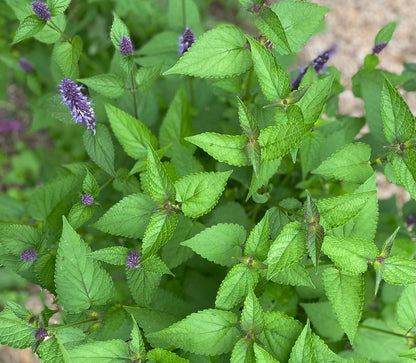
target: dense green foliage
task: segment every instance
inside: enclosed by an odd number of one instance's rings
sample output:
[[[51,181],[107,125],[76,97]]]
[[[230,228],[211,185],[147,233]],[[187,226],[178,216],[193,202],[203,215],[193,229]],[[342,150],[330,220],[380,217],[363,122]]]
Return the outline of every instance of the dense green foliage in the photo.
[[[25,138],[13,145],[13,151],[0,154],[4,190],[0,195],[0,300],[0,343],[19,349],[29,347],[45,362],[247,362],[403,362],[415,360],[415,269],[416,159],[415,118],[398,90],[415,91],[416,64],[408,63],[400,76],[378,68],[379,51],[367,55],[352,81],[354,94],[365,102],[365,118],[338,114],[338,96],[343,90],[339,70],[324,61],[315,59],[306,69],[289,73],[297,53],[322,26],[327,9],[309,2],[284,0],[268,6],[261,0],[231,0],[213,3],[204,0],[104,1],[47,0],[51,19],[42,19],[27,0],[7,0],[1,4],[0,81],[4,89],[12,82],[26,88],[27,104],[20,107],[8,102],[11,117],[29,116],[34,137],[46,128],[50,141],[34,146]],[[16,293],[13,285],[23,286],[26,280],[55,295],[54,306],[36,314],[23,307],[27,297]],[[398,210],[395,199],[377,200],[376,172],[405,189],[411,199]],[[212,4],[237,15],[241,26],[222,24],[210,14]],[[178,38],[188,25],[197,39],[183,54],[178,54]],[[390,22],[375,37],[375,45],[390,41],[396,25]],[[71,116],[84,120],[92,105],[97,124],[75,123]],[[33,72],[23,71],[16,60],[26,56],[33,65]],[[82,93],[92,100],[81,113]],[[68,91],[72,80],[81,88],[75,92]],[[364,135],[358,133],[366,123],[371,131]],[[59,310],[59,321],[50,318]],[[292,82],[300,75],[298,88]],[[129,38],[135,51],[129,52]]]

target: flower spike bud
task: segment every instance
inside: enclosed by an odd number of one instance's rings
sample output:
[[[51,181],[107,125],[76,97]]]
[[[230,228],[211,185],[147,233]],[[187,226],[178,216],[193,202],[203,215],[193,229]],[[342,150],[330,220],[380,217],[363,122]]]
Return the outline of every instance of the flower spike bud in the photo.
[[[35,331],[35,339],[37,339],[38,340],[43,338],[48,337],[48,333],[46,329],[42,328],[40,328]]]
[[[47,4],[41,1],[37,0],[31,4],[33,12],[42,20],[46,21],[51,20],[51,15],[52,15]]]
[[[334,44],[331,48],[324,52],[314,59],[312,63],[313,67],[318,75],[319,75],[326,66],[326,64],[336,49],[337,48]]]
[[[374,55],[377,54],[378,54],[386,47],[388,43],[386,42],[380,42],[378,43],[374,46],[372,51]]]
[[[27,249],[21,252],[20,257],[20,259],[28,262],[33,261],[37,259],[37,254],[36,249],[34,249],[30,248],[32,249]]]
[[[32,73],[34,69],[32,64],[25,58],[24,59],[23,57],[18,60],[18,64],[22,70],[26,73]]]
[[[124,56],[126,56],[131,55],[134,51],[133,45],[131,40],[129,37],[123,36],[120,40],[119,44],[120,50],[120,54]]]
[[[188,27],[186,27],[184,33],[179,38],[179,44],[178,42],[179,48],[178,53],[182,56],[191,46],[194,42],[195,42],[196,38],[192,30]]]
[[[94,111],[88,98],[81,93],[81,87],[78,87],[75,82],[68,78],[66,78],[61,81],[59,88],[62,98],[63,102],[70,108],[73,119],[76,122],[85,124],[88,129],[92,130],[95,135],[95,126],[96,120]]]
[[[82,200],[83,205],[88,206],[92,205],[94,202],[94,197],[90,194],[83,194],[81,198],[81,202]]]
[[[126,265],[131,268],[134,269],[136,269],[140,267],[141,266],[140,262],[141,260],[141,256],[139,252],[135,250],[129,252],[126,258]]]

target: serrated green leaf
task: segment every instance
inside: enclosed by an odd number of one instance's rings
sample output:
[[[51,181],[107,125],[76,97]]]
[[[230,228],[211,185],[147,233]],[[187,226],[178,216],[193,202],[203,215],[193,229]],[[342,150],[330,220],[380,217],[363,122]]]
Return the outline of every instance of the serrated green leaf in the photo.
[[[306,223],[311,224],[320,222],[320,216],[319,211],[309,192],[307,190],[307,198],[304,204],[305,215],[305,219]]]
[[[130,336],[129,349],[134,353],[137,358],[144,358],[146,353],[145,344],[142,335],[134,317],[132,314],[130,314],[133,324],[132,330]]]
[[[381,94],[381,112],[383,123],[383,128],[384,134],[388,142],[392,143],[395,142],[405,142],[415,138],[415,120],[408,106],[400,94],[387,79],[385,80]]]
[[[164,274],[168,274],[173,275],[172,273],[166,265],[160,258],[160,257],[156,255],[152,255],[142,260],[142,265],[143,269],[149,272],[158,274],[162,275]]]
[[[44,341],[39,345],[39,349],[38,354],[42,361],[46,363],[68,363],[72,362],[70,358],[67,350],[57,336],[54,336],[49,339]]]
[[[71,1],[72,0],[48,0],[47,3],[52,14],[52,16],[56,16],[60,14],[63,14],[68,7]]]
[[[367,144],[361,143],[354,143],[345,145],[320,164],[319,167],[312,171],[313,174],[318,174],[328,178],[335,178],[344,181],[355,183],[361,183],[368,179],[373,174],[373,170],[368,161],[371,155],[371,149]]]
[[[124,23],[118,16],[115,12],[114,15],[114,19],[111,27],[110,38],[114,46],[118,51],[119,47],[119,43],[122,37],[127,36],[125,37],[129,37],[129,32],[127,27]]]
[[[375,38],[375,42],[374,43],[375,45],[381,42],[386,42],[388,43],[391,39],[395,30],[397,23],[398,22],[394,21],[389,23],[380,29]]]
[[[315,288],[315,286],[311,279],[309,274],[302,262],[297,262],[289,267],[284,269],[273,276],[271,280],[280,284],[295,286],[305,286]]]
[[[149,306],[162,278],[161,274],[148,271],[141,266],[136,269],[126,267],[126,275],[129,288],[131,294],[135,302],[140,306],[145,307]]]
[[[322,111],[326,103],[330,93],[334,79],[331,75],[315,82],[309,87],[304,95],[297,104],[301,109],[303,113],[304,119],[305,124],[311,124],[315,123]]]
[[[123,80],[119,77],[115,75],[111,74],[102,74],[87,78],[81,78],[76,81],[83,83],[89,88],[106,97],[111,98],[118,98],[122,96],[124,92],[124,84]]]
[[[93,161],[101,168],[110,175],[115,176],[116,174],[114,167],[114,148],[112,139],[110,133],[105,125],[101,124],[96,124],[96,134],[94,135],[90,130],[86,130],[83,135],[83,140],[85,148],[88,154]]]
[[[416,310],[414,301],[416,294],[416,284],[410,284],[404,288],[396,305],[396,320],[399,326],[406,331],[408,331],[413,328],[416,324]]]
[[[267,261],[268,267],[267,274],[267,278],[270,279],[277,273],[289,267],[299,261],[306,253],[306,237],[305,233],[302,229],[302,225],[298,222],[293,222],[286,225],[271,246],[268,254]]]
[[[89,206],[84,205],[82,202],[77,202],[79,203],[74,204],[70,211],[68,215],[68,221],[74,229],[77,229],[89,220],[92,216],[94,212],[94,207],[93,205]]]
[[[334,312],[341,326],[347,335],[350,342],[353,342],[361,316],[364,299],[364,282],[362,276],[357,276],[346,273],[333,268],[328,268],[323,271],[322,278],[322,282],[327,296],[330,302]]]
[[[281,312],[277,311],[264,312],[265,325],[265,329],[259,336],[259,341],[263,343],[265,349],[273,354],[273,356],[278,357],[280,361],[284,362],[288,361],[291,350],[294,344],[302,330],[302,324],[296,320]]]
[[[240,303],[247,294],[250,291],[255,288],[258,281],[258,272],[242,264],[237,264],[229,271],[220,286],[216,296],[215,307],[226,310],[230,310]]]
[[[22,251],[29,248],[40,249],[42,241],[42,234],[40,230],[34,227],[28,225],[12,224],[0,224],[0,231],[1,237],[0,244],[4,246],[7,250],[9,252],[17,256],[19,256]]]
[[[57,64],[62,72],[62,75],[66,78],[74,78],[78,77],[78,63],[80,56],[82,52],[82,41],[79,36],[75,36],[71,42],[64,41],[56,43],[53,50],[52,57],[53,61]]]
[[[269,161],[262,160],[260,164],[259,169],[258,176],[254,171],[250,184],[249,191],[247,195],[246,202],[251,196],[256,195],[258,196],[257,191],[268,183],[271,177],[275,174],[281,163],[281,158]],[[267,200],[267,197],[264,199]]]
[[[231,356],[230,363],[255,363],[253,347],[253,342],[245,338],[242,338],[234,345]]]
[[[259,138],[259,143],[262,149],[261,152],[262,160],[269,161],[277,159],[282,156],[286,155],[292,148],[299,146],[304,135],[311,129],[311,125],[299,123],[286,123],[282,124],[279,124],[275,126],[270,126],[261,130]]]
[[[48,254],[44,254],[39,257],[36,261],[35,268],[35,273],[37,278],[39,282],[42,287],[48,289],[51,293],[56,294],[55,289],[54,276],[56,267],[55,266],[56,260],[54,255]]]
[[[151,195],[153,199],[161,203],[165,203],[175,200],[175,194],[176,194],[174,185],[164,166],[160,161],[158,156],[152,148],[149,148],[147,154],[147,176],[149,184],[148,187]]]
[[[200,37],[196,41],[172,68],[164,72],[164,75],[175,74],[182,74],[205,78],[221,78],[234,76],[246,72],[251,64],[251,59],[249,51],[245,48],[246,40],[244,33],[238,27],[231,25],[222,25],[205,33]]]
[[[280,1],[280,2],[272,4],[270,8],[278,15],[292,53],[296,52],[303,47],[313,34],[320,30],[323,18],[329,9],[310,2],[294,1]]]
[[[94,225],[94,227],[102,231],[113,235],[131,238],[142,238],[151,216],[156,207],[156,203],[147,195],[142,193],[138,193],[127,196],[111,207]]]
[[[151,360],[152,362],[159,363],[163,363],[167,362],[172,363],[192,363],[187,359],[180,357],[174,353],[160,348],[156,348],[151,350],[147,353],[146,358]]]
[[[63,218],[63,230],[59,245],[57,256],[55,276],[56,291],[59,297],[60,303],[66,310],[76,312],[84,309],[88,309],[91,305],[100,305],[104,304],[112,297],[113,291],[113,283],[110,276],[102,267],[99,263],[89,256],[91,251],[89,247],[72,228],[65,218]]]
[[[241,225],[233,224],[218,224],[208,228],[193,237],[181,243],[181,245],[189,247],[195,252],[205,258],[215,263],[225,266],[232,266],[235,262],[233,258],[242,256],[242,251],[241,247],[245,240],[246,236],[246,231]]]
[[[404,186],[405,188],[413,199],[416,199],[416,190],[415,186],[416,180],[416,150],[408,148],[399,155],[392,151],[388,155],[388,160],[392,163],[385,166],[391,165],[394,173],[394,180],[391,181]],[[388,178],[387,168],[386,167],[385,173]]]
[[[193,314],[163,330],[149,335],[151,339],[164,347],[175,347],[198,354],[207,355],[215,355],[230,352],[238,338],[239,332],[236,326],[237,322],[237,316],[231,312],[213,309],[207,309]]]
[[[116,363],[130,362],[128,346],[124,340],[107,340],[105,341],[96,341],[78,346],[68,351],[72,363],[83,363],[87,362],[96,363]]]
[[[209,132],[186,137],[185,140],[201,148],[218,161],[227,163],[228,165],[241,166],[248,165],[249,163],[247,156],[244,150],[248,142],[246,137],[242,135],[225,135]]]
[[[26,348],[31,346],[35,339],[34,335],[36,328],[35,326],[20,318],[15,315],[10,307],[9,307],[0,312],[0,344],[20,349]]]
[[[348,272],[355,275],[361,274],[367,270],[367,260],[374,260],[378,254],[378,250],[375,244],[371,241],[365,240],[363,239],[326,236],[322,248],[324,253],[338,266],[344,271]]]
[[[135,79],[138,85],[141,92],[146,92],[152,88],[157,79],[160,75],[163,65],[163,63],[154,66],[142,67],[136,71]]]
[[[148,256],[155,253],[168,242],[172,235],[176,227],[178,220],[178,215],[175,213],[163,211],[160,211],[153,214],[146,229],[144,234],[142,248],[144,256]]]
[[[275,13],[268,7],[262,6],[260,11],[258,15],[255,20],[255,25],[267,39],[269,39],[281,54],[290,54],[291,52],[290,46],[287,37],[280,20],[276,13]]]
[[[257,138],[259,134],[259,129],[258,124],[254,117],[253,116],[248,110],[246,106],[241,99],[237,97],[238,107],[239,122],[243,132],[248,138],[253,137],[253,138]]]
[[[15,44],[40,32],[44,27],[46,25],[46,21],[42,20],[36,15],[31,15],[22,20],[18,28],[15,33],[14,39],[12,44]]]
[[[406,285],[415,283],[416,279],[416,260],[405,259],[401,257],[397,256],[393,256],[388,258],[383,262],[384,268],[383,280],[391,284]]]
[[[390,256],[391,250],[395,241],[396,236],[399,230],[400,230],[400,226],[395,229],[395,230],[385,241],[383,244],[380,254],[382,257],[386,258]]]
[[[272,53],[257,41],[251,37],[247,36],[249,42],[251,47],[251,52],[255,71],[264,95],[268,101],[273,102],[280,98],[284,98],[290,91],[290,82],[289,77],[283,68],[278,64],[276,59]]]
[[[310,330],[309,321],[296,341],[295,345],[294,345],[290,355],[289,363],[303,362],[307,363],[324,362],[339,362],[343,361],[335,353],[331,351],[325,343],[316,335]]]
[[[193,218],[199,217],[211,211],[216,204],[223,191],[228,179],[232,172],[231,170],[227,172],[208,172],[192,174],[183,177],[175,182],[176,196],[176,200],[181,203],[181,209],[186,216]]]
[[[243,330],[247,333],[251,333],[255,335],[259,334],[263,331],[264,327],[264,320],[263,311],[259,301],[258,300],[252,289],[250,289],[245,300],[243,310],[241,316],[241,326]]]
[[[267,256],[268,250],[269,252],[270,242],[269,214],[266,212],[265,216],[262,219],[251,231],[245,245],[244,254],[247,255],[258,258],[258,259],[263,261]]]
[[[150,144],[153,148],[157,148],[157,140],[150,130],[139,121],[123,111],[111,105],[107,104],[105,108],[113,131],[118,140],[127,154],[133,158],[139,160],[147,157],[147,148]]]
[[[328,231],[339,226],[343,225],[356,216],[365,206],[372,196],[376,194],[375,190],[374,192],[364,192],[352,194],[347,194],[336,197],[318,200],[317,205],[321,215],[321,223],[327,232]]]
[[[307,225],[306,242],[307,246],[309,255],[310,256],[315,267],[315,271],[317,271],[319,264],[319,259],[321,252],[322,245],[325,233],[323,227],[318,224],[314,225],[316,222]]]
[[[254,343],[254,350],[256,361],[258,363],[279,363],[279,361],[272,356],[265,350],[259,345],[256,343]]]
[[[120,246],[109,247],[100,249],[92,252],[90,256],[97,260],[98,260],[114,265],[126,265],[126,257],[130,250],[128,248]]]

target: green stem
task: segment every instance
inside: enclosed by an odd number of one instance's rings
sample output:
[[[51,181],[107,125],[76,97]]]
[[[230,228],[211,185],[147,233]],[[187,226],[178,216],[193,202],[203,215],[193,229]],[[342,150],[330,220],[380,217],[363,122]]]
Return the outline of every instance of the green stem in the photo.
[[[396,336],[407,339],[406,336],[402,335],[403,334],[396,333],[382,329],[374,327],[363,325],[359,324],[359,327],[364,328],[375,331],[381,332],[387,334]]]
[[[277,202],[273,202],[272,205],[275,206],[281,210],[290,214],[293,215],[303,218],[304,218],[304,216],[295,211],[288,209],[282,206],[278,203]]]
[[[133,102],[135,118],[138,120],[138,109],[137,105],[136,94],[137,88],[135,87],[134,74],[134,67],[133,67],[130,72],[131,84],[132,84],[131,93],[133,98]]]
[[[66,328],[75,326],[80,325],[91,322],[96,321],[98,320],[95,318],[92,318],[78,322],[73,323],[64,325],[53,329],[55,331],[61,330]]]
[[[100,191],[106,187],[113,179],[115,177],[111,177],[99,188],[99,192]]]

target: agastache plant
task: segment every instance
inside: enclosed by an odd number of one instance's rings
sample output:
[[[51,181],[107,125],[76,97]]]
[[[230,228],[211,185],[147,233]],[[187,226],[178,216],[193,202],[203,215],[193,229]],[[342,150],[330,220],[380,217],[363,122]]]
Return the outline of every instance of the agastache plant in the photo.
[[[345,76],[336,64],[327,67],[334,52],[333,47],[315,57],[292,84],[290,73],[301,49],[323,28],[328,9],[308,1],[227,0],[226,19],[238,19],[239,26],[227,23],[210,1],[137,1],[133,2],[48,0],[34,3],[33,11],[21,1],[6,1],[5,38],[13,31],[12,50],[5,46],[8,40],[0,41],[0,80],[9,98],[0,102],[0,142],[7,140],[0,156],[0,305],[0,345],[35,354],[45,363],[134,362],[198,363],[409,362],[415,358],[416,214],[416,141],[415,119],[403,96],[415,91],[416,65],[403,53],[404,70],[400,75],[381,68],[378,55],[382,42],[387,44],[393,35],[395,22],[381,28],[352,81],[352,93],[365,104],[359,116],[349,116],[342,95]],[[395,183],[401,198],[378,199],[381,184]],[[20,54],[37,60],[34,73],[20,58]],[[242,17],[228,16],[240,5]],[[39,301],[32,312],[27,299]],[[11,22],[12,14],[17,14],[20,25]]]

